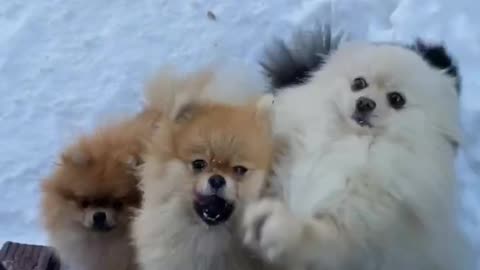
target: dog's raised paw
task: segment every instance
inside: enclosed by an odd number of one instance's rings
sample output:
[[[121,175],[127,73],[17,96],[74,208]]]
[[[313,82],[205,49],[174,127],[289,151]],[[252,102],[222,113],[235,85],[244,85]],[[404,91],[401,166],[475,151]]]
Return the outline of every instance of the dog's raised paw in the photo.
[[[279,262],[292,256],[297,251],[302,239],[303,227],[302,222],[292,215],[283,203],[276,200],[266,199],[253,204],[246,208],[243,224],[245,231],[244,243],[249,247],[253,249],[266,259],[272,262]]]

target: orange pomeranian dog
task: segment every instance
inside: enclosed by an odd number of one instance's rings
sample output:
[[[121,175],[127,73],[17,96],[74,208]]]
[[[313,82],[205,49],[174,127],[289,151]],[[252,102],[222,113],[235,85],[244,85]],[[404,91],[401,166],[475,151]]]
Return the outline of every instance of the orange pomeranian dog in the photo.
[[[73,270],[127,270],[136,269],[133,249],[130,243],[130,226],[133,210],[139,207],[141,200],[141,194],[137,187],[138,181],[136,174],[136,168],[140,162],[140,157],[144,148],[144,140],[149,139],[156,120],[161,113],[151,110],[147,110],[137,116],[99,129],[92,135],[83,137],[64,151],[58,166],[51,176],[43,184],[43,196],[42,215],[50,244],[55,248],[63,264]]]
[[[233,85],[214,85],[212,72],[200,72],[184,78],[174,78],[164,75],[160,81],[160,87],[150,89],[149,99],[154,105],[158,99],[161,107],[169,109],[165,119],[161,121],[148,147],[141,173],[142,180],[141,185],[144,195],[143,206],[134,222],[132,233],[138,253],[139,263],[144,270],[225,270],[266,269],[270,267],[253,256],[242,244],[238,227],[243,210],[246,204],[264,195],[268,190],[267,177],[271,169],[273,145],[270,129],[270,108],[273,100],[271,96],[253,96],[243,103],[227,103],[228,95],[224,93],[222,102],[214,101],[211,92],[216,97],[224,89]]]

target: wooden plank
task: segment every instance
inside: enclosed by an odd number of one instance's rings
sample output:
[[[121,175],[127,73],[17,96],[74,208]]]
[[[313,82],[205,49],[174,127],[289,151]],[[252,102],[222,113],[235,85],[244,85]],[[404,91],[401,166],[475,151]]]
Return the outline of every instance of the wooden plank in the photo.
[[[60,264],[54,253],[52,248],[44,246],[23,244],[11,242],[6,242],[0,251],[0,270],[60,270]]]

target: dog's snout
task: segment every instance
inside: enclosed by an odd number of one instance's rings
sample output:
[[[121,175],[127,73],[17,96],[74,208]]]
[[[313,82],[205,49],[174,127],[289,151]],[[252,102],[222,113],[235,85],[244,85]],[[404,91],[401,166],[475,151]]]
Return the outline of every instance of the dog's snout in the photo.
[[[115,218],[109,209],[104,209],[98,208],[100,209],[91,209],[94,211],[86,211],[84,218],[83,225],[89,229],[96,232],[109,232],[115,228]]]
[[[376,105],[375,101],[369,98],[365,97],[361,97],[357,99],[356,106],[356,110],[361,113],[369,113],[373,111],[375,109]]]
[[[95,212],[93,216],[93,222],[95,226],[104,226],[106,222],[106,219],[107,217],[105,212]]]
[[[222,176],[217,174],[212,176],[211,176],[208,181],[212,189],[217,190],[225,186],[226,182],[225,178]]]

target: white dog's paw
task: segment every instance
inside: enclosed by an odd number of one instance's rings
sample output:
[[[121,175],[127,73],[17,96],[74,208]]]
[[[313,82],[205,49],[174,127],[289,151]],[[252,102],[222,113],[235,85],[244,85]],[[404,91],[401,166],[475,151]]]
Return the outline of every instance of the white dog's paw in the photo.
[[[295,255],[301,245],[303,229],[303,223],[291,214],[284,204],[279,201],[267,199],[251,205],[246,209],[243,226],[245,230],[245,236],[244,241],[247,246],[259,252],[263,257],[272,262],[278,262]]]

